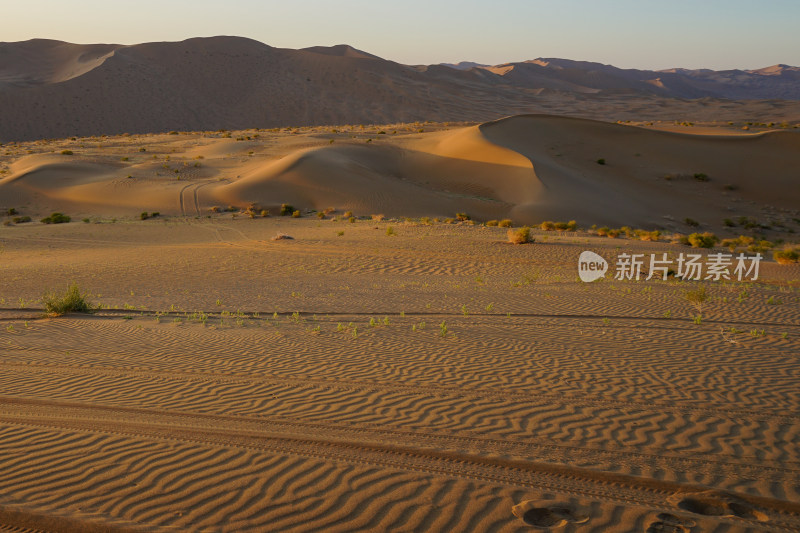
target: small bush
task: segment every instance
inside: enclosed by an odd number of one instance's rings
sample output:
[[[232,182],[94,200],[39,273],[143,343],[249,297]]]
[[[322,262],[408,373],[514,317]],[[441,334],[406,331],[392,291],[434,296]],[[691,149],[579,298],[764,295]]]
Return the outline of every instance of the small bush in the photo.
[[[49,216],[42,219],[41,222],[47,224],[54,224],[69,223],[71,220],[71,218],[59,212],[54,212]]]
[[[316,217],[321,220],[325,218],[325,213],[323,212],[317,212]]]
[[[471,218],[468,214],[464,213],[456,213],[456,219],[459,221],[466,221],[471,219]]]
[[[142,220],[146,220],[151,217],[150,216],[149,213],[145,211],[140,214],[140,219]]]
[[[142,147],[140,149],[139,147],[139,152],[145,152],[147,151],[146,148]]]
[[[778,251],[773,252],[773,257],[776,262],[782,265],[787,265],[800,262],[800,247],[793,249],[786,249]]]
[[[701,233],[691,233],[686,239],[687,243],[694,248],[712,248],[719,242],[719,238],[712,233],[708,232]]]
[[[540,229],[547,231],[555,231],[556,227],[555,223],[551,221],[543,221],[540,225]]]
[[[43,301],[48,314],[57,316],[72,312],[83,313],[88,313],[92,311],[92,307],[87,299],[88,295],[81,292],[77,284],[72,283],[63,294],[58,294],[51,292],[43,296]]]
[[[531,236],[530,228],[526,226],[515,230],[510,228],[507,233],[508,241],[514,244],[522,244],[532,242],[534,240]]]
[[[763,253],[775,247],[775,243],[767,240],[761,240],[757,242],[754,242],[747,247],[748,251],[756,253]]]
[[[12,216],[18,214],[18,211],[14,208],[9,208],[6,213],[8,217],[9,216]]]
[[[685,224],[691,227],[699,227],[700,223],[692,218],[687,217],[683,220]]]
[[[605,226],[602,227],[599,228],[598,227],[596,231],[598,236],[607,236],[609,231],[611,231],[609,227]]]
[[[498,227],[510,228],[513,227],[513,223],[511,219],[502,219],[497,223]]]
[[[687,291],[685,294],[685,298],[700,312],[702,311],[702,307],[708,298],[705,286],[701,286],[694,290]]]
[[[296,210],[292,212],[292,217],[295,218],[300,218],[301,216],[301,212],[298,210]]]
[[[31,217],[29,216],[20,216],[18,217],[14,217],[12,221],[16,224],[31,222]]]
[[[160,216],[160,212],[153,212],[150,214],[151,218],[155,218]]]
[[[378,222],[384,220],[385,216],[386,215],[380,214],[374,214],[370,216],[372,220]]]
[[[267,210],[261,210],[260,213],[261,217],[265,218],[268,217],[269,217],[269,211]]]
[[[294,207],[289,204],[282,204],[281,206],[280,215],[283,216],[288,216],[292,215],[295,210]]]
[[[651,231],[641,230],[636,230],[635,233],[640,240],[645,241],[649,241],[654,242],[658,241],[662,233],[658,230]]]
[[[62,150],[61,153],[61,155],[73,155],[73,151],[69,150]]]
[[[600,165],[604,165],[606,164],[606,160],[603,158],[601,158],[596,160],[596,163]]]
[[[492,227],[497,227],[499,224],[500,223],[496,220],[490,220],[485,222],[485,226]]]
[[[710,179],[707,174],[703,173],[697,173],[693,174],[694,179],[698,180],[699,181],[706,182],[710,180]]]
[[[84,218],[83,217],[82,222],[86,223],[90,223],[92,221],[88,218]]]
[[[388,226],[386,231],[386,235],[389,236],[396,236],[396,234],[392,226]]]
[[[218,206],[212,206],[210,209],[211,212],[213,213],[217,213],[221,212],[221,208]]]
[[[735,227],[735,225],[736,225],[734,221],[728,218],[726,218],[723,220],[723,224],[727,227]]]
[[[352,216],[351,215],[348,219],[348,222],[352,224],[356,222],[356,218]]]

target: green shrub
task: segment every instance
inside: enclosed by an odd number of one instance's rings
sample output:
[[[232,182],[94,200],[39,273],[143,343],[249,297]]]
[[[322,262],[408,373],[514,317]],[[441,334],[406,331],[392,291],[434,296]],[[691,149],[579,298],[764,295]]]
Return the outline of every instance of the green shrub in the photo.
[[[464,213],[456,213],[456,219],[459,221],[466,221],[471,219],[471,218],[468,214]]]
[[[800,262],[800,247],[793,249],[786,249],[773,252],[773,257],[776,262],[782,265],[786,265]]]
[[[528,226],[524,226],[515,230],[510,228],[507,232],[508,242],[515,244],[522,244],[526,243],[533,242],[534,239],[532,239],[530,229]]]
[[[321,212],[317,212],[317,218],[321,220],[325,218],[325,213]]]
[[[551,221],[543,221],[540,225],[540,229],[547,231],[555,231],[556,227],[555,223]]]
[[[719,238],[712,233],[708,232],[701,233],[691,233],[686,239],[689,245],[695,248],[712,248],[719,242]]]
[[[269,211],[267,210],[261,210],[260,215],[265,218],[268,217],[269,217]]]
[[[12,216],[18,214],[18,211],[14,208],[9,208],[6,213],[8,217],[9,216]]]
[[[766,252],[774,247],[776,245],[772,242],[767,240],[761,240],[757,242],[754,242],[747,247],[748,251],[756,253],[761,253]]]
[[[499,224],[500,223],[496,220],[490,220],[485,222],[485,226],[492,227],[497,227]]]
[[[500,227],[510,228],[514,226],[511,219],[502,219],[496,224]]]
[[[140,219],[142,220],[146,220],[151,217],[150,216],[148,212],[142,212],[140,215]]]
[[[636,230],[635,233],[638,238],[643,241],[649,241],[654,242],[659,241],[661,234],[659,230],[648,231],[644,230]]]
[[[81,292],[77,284],[72,283],[63,294],[58,294],[51,292],[43,296],[43,301],[48,314],[57,316],[72,312],[85,313],[90,313],[93,309],[87,299],[88,295]]]
[[[18,217],[14,217],[12,221],[16,224],[31,222],[31,217],[29,216],[20,216]]]
[[[606,164],[606,160],[603,158],[601,158],[596,160],[596,163],[600,165],[604,165]]]
[[[301,212],[298,210],[294,210],[292,213],[292,217],[295,218],[300,218],[301,216]]]
[[[386,235],[389,236],[395,236],[396,234],[392,226],[388,226],[386,231]]]
[[[691,218],[687,217],[684,219],[684,223],[691,227],[697,227],[701,224],[699,222]]]
[[[69,150],[62,150],[61,153],[61,155],[73,155],[73,151]]]
[[[295,210],[293,206],[289,204],[282,204],[281,206],[280,215],[283,216],[288,216],[292,215]]]
[[[697,173],[693,174],[693,176],[696,180],[700,181],[705,182],[709,181],[710,179],[707,174],[703,173]]]
[[[69,223],[71,220],[71,218],[59,212],[54,212],[49,216],[42,219],[41,222],[47,224],[52,224]]]

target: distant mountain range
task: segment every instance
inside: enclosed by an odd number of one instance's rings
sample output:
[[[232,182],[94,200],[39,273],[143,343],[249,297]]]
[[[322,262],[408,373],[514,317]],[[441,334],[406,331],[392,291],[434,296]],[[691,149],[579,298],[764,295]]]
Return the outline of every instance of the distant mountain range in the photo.
[[[412,66],[395,63],[345,45],[296,50],[275,48],[248,38],[217,37],[131,45],[99,44],[81,45],[41,39],[0,44],[0,142],[79,135],[334,124],[432,121],[484,121],[511,114],[534,112],[576,113],[597,118],[626,112],[630,98],[640,103],[656,99],[761,99],[800,100],[800,68],[780,64],[755,71],[721,71],[674,69],[663,71],[628,70],[602,64],[558,59],[543,59],[489,66],[472,63]],[[603,110],[587,115],[587,111],[602,99]]]

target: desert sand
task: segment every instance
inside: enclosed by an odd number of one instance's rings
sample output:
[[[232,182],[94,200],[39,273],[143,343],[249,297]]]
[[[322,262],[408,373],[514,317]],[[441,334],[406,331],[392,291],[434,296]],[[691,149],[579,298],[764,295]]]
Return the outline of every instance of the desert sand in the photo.
[[[664,131],[654,124],[623,125],[545,116],[523,116],[477,125],[412,124],[81,138],[0,146],[0,205],[35,219],[0,228],[0,531],[797,531],[800,527],[800,266],[764,261],[758,281],[705,282],[709,297],[699,312],[685,297],[698,283],[676,280],[579,282],[576,258],[589,249],[611,260],[621,252],[677,254],[691,250],[679,244],[603,238],[587,232],[533,232],[534,244],[509,245],[505,228],[483,226],[480,221],[508,217],[517,225],[551,219],[685,231],[684,216],[723,236],[744,230],[723,226],[723,217],[747,215],[771,226],[764,234],[789,241],[798,227],[798,134],[790,132],[746,132],[708,123],[701,134]],[[76,282],[100,308],[96,313],[44,317],[42,294]],[[69,224],[46,225],[36,221],[56,209],[73,217]],[[277,216],[281,203],[291,203],[302,217]],[[478,221],[445,224],[460,211]],[[140,221],[142,210],[160,216]]]

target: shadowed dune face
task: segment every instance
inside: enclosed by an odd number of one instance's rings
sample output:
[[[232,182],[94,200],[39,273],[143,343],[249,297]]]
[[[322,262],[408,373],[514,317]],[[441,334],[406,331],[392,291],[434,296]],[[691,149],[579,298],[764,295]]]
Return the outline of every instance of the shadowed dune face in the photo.
[[[364,213],[383,213],[389,216],[448,216],[466,211],[479,220],[510,218],[519,223],[538,223],[546,219],[575,220],[582,224],[633,225],[683,231],[682,220],[687,217],[699,220],[705,228],[720,227],[725,218],[750,214],[748,210],[790,213],[800,204],[800,189],[795,169],[800,168],[800,135],[789,131],[750,135],[688,135],[586,120],[543,115],[525,115],[459,129],[401,135],[336,133],[316,129],[302,134],[271,133],[241,134],[236,141],[216,134],[163,135],[123,138],[93,147],[84,140],[37,147],[42,152],[8,159],[7,176],[0,179],[0,193],[11,203],[36,207],[40,199],[48,199],[48,209],[62,202],[84,214],[122,214],[154,209],[166,213],[200,215],[214,204],[274,207],[287,202],[301,209],[323,209],[332,206]],[[62,146],[76,149],[75,156],[57,155]]]

